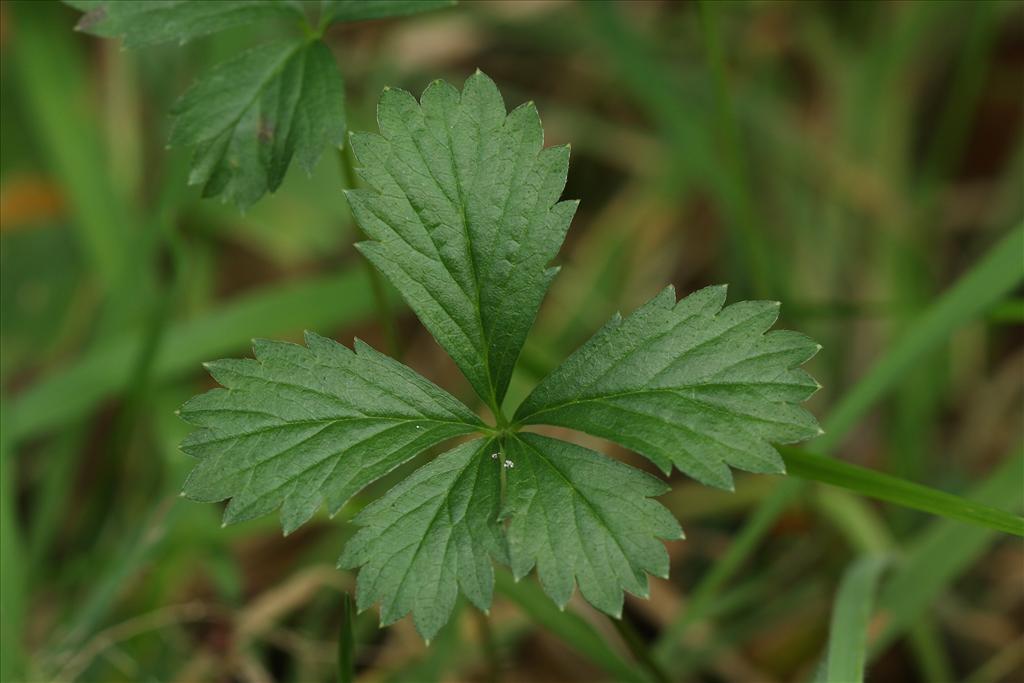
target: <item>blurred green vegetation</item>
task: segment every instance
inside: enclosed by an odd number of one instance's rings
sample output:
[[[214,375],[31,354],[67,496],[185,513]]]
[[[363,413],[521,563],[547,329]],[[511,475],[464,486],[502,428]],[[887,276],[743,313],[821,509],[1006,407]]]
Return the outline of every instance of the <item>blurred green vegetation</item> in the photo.
[[[218,507],[181,501],[176,494],[191,464],[176,446],[187,430],[173,412],[185,398],[211,385],[199,362],[245,354],[251,337],[298,339],[304,327],[348,343],[358,334],[475,405],[465,380],[391,290],[382,308],[366,266],[351,246],[357,234],[341,193],[346,169],[327,153],[311,178],[293,167],[280,190],[243,215],[187,187],[187,151],[167,150],[168,110],[201,68],[282,30],[274,25],[239,28],[191,44],[123,51],[118,44],[73,33],[78,13],[58,3],[5,1],[0,7],[0,382],[0,526],[2,681],[325,681],[337,678],[341,624],[353,639],[359,681],[810,681],[852,663],[828,644],[829,623],[851,630],[868,618],[867,667],[873,681],[1012,681],[1024,674],[1024,548],[1020,540],[788,478],[740,477],[734,495],[705,489],[677,475],[664,501],[682,522],[689,540],[671,544],[672,578],[652,581],[651,601],[629,598],[619,627],[576,599],[563,614],[531,579],[517,584],[501,572],[490,620],[465,605],[427,649],[407,621],[379,631],[372,610],[348,622],[341,594],[354,578],[332,567],[350,531],[344,520],[424,458],[367,490],[333,522],[322,517],[285,539],[274,516],[221,530]],[[1024,252],[1019,225],[1024,215],[1024,6],[1015,2],[514,2],[468,2],[437,14],[335,26],[326,35],[345,78],[351,128],[373,129],[376,96],[385,84],[420,92],[434,77],[459,82],[479,66],[495,79],[511,101],[536,100],[550,144],[573,143],[568,196],[583,200],[553,285],[508,394],[512,403],[617,310],[629,311],[670,281],[683,293],[715,282],[731,282],[730,299],[781,299],[784,326],[809,333],[825,346],[810,368],[825,387],[810,403],[829,433],[808,448],[1017,513],[1024,511]],[[641,467],[644,461],[602,442],[596,446]],[[873,595],[874,609],[867,618],[849,607]]]

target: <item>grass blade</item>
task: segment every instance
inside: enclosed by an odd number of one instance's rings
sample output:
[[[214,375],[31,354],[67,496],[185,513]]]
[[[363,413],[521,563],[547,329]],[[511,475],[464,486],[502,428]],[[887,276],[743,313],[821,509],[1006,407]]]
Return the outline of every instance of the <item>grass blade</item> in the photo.
[[[342,620],[338,640],[338,677],[339,683],[355,683],[355,655],[354,628],[355,614],[350,593],[344,592],[342,602]]]
[[[831,621],[827,661],[827,681],[850,683],[858,683],[863,680],[867,646],[867,633],[868,623],[872,610],[873,598],[882,570],[886,563],[884,558],[873,556],[865,556],[854,562],[844,575],[839,588]]]
[[[789,474],[805,479],[841,487],[867,496],[913,509],[981,526],[1019,536],[1024,536],[1024,518],[962,497],[848,463],[793,448],[785,448],[781,450]]]
[[[23,624],[25,613],[25,576],[23,560],[25,556],[17,521],[15,474],[15,461],[7,457],[8,443],[6,423],[0,433],[0,559],[4,567],[0,574],[0,628],[4,636],[0,639],[0,681],[19,680],[22,674],[23,642]],[[0,408],[0,418],[7,422],[4,411]]]
[[[68,39],[72,23],[60,20],[61,7],[56,3],[18,3],[11,6],[17,28],[17,39],[10,41],[14,51],[9,62],[17,74],[37,140],[44,152],[50,169],[60,182],[69,202],[76,229],[84,251],[106,291],[114,292],[119,285],[128,282],[135,241],[129,229],[131,218],[129,210],[121,204],[114,188],[97,131],[99,123],[83,103],[89,101],[85,56],[76,51],[77,42]]]

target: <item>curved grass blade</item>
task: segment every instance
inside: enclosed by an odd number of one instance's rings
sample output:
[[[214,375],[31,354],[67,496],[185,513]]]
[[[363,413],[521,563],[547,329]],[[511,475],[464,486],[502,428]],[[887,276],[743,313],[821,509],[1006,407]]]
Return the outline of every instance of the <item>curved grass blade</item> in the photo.
[[[872,611],[873,599],[881,573],[886,563],[884,558],[876,556],[865,556],[853,563],[844,575],[839,588],[831,621],[825,681],[857,683],[863,680],[867,646],[867,634],[868,622]]]
[[[837,486],[871,497],[913,509],[989,528],[1018,536],[1024,536],[1024,518],[962,497],[837,460],[791,448],[781,449],[789,475]]]

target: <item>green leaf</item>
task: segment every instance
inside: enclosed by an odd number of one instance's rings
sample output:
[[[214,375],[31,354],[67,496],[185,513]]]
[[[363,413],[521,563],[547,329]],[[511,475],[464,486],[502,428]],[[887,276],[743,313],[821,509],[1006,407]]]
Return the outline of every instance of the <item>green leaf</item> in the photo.
[[[410,15],[455,6],[455,0],[328,0],[323,3],[322,18],[328,22],[348,22]]]
[[[1024,518],[986,504],[919,484],[823,456],[805,452],[799,449],[785,448],[782,453],[789,472],[793,476],[841,487],[863,495],[917,510],[1024,537]]]
[[[436,80],[418,101],[401,90],[386,90],[377,109],[381,133],[351,136],[368,188],[347,194],[354,213],[370,240],[358,246],[395,285],[494,411],[499,425],[489,428],[455,399],[406,368],[357,342],[355,352],[311,334],[305,347],[259,341],[255,361],[220,361],[210,369],[227,390],[216,390],[185,404],[184,417],[204,428],[187,439],[182,448],[202,459],[186,484],[186,493],[202,500],[232,499],[225,521],[245,519],[281,506],[286,533],[308,519],[325,499],[333,512],[362,487],[431,445],[476,431],[489,437],[462,444],[425,465],[369,506],[354,521],[360,529],[344,548],[339,565],[359,569],[356,599],[360,610],[380,602],[382,626],[412,613],[417,629],[428,641],[446,624],[461,590],[478,608],[489,609],[494,587],[493,558],[510,565],[519,579],[536,567],[545,591],[563,608],[578,585],[584,598],[610,615],[621,615],[625,591],[647,596],[649,575],[667,576],[669,563],[663,540],[683,537],[674,516],[652,498],[668,490],[662,481],[587,449],[520,430],[529,424],[552,423],[605,436],[643,452],[668,472],[673,464],[713,484],[730,485],[730,465],[754,471],[781,471],[783,462],[770,443],[802,440],[820,432],[814,418],[797,406],[819,387],[799,366],[820,348],[804,335],[768,331],[778,316],[777,302],[747,302],[724,308],[725,287],[705,289],[677,303],[671,287],[627,319],[616,318],[536,388],[510,425],[500,409],[512,369],[555,269],[550,266],[576,209],[576,202],[559,202],[567,171],[567,148],[544,149],[541,124],[532,103],[508,113],[494,83],[478,71],[461,90]]]
[[[817,382],[798,366],[810,359],[821,346],[804,335],[789,331],[765,332],[777,321],[778,302],[743,302],[724,307],[726,288],[707,287],[677,302],[671,286],[624,320],[618,315],[537,386],[520,407],[515,418],[518,424],[547,424],[573,428],[620,443],[648,457],[666,473],[674,466],[705,484],[731,489],[730,466],[753,472],[784,472],[783,461],[770,443],[794,443],[822,433],[813,416],[798,405],[820,388]]]
[[[301,40],[271,43],[251,49],[211,69],[183,95],[171,111],[175,119],[170,138],[170,145],[195,146],[189,183],[203,185],[203,197],[222,195],[244,209],[280,185],[293,156],[308,173],[312,171],[324,147],[342,144],[345,127],[344,92],[341,77],[330,51],[321,40]]]
[[[507,499],[503,516],[512,518],[507,530],[512,571],[518,580],[535,567],[546,592],[563,609],[570,599],[577,581],[583,596],[595,607],[617,618],[621,617],[624,590],[645,598],[649,595],[647,572],[666,578],[669,571],[669,558],[661,539],[682,539],[680,525],[664,506],[648,498],[668,491],[666,483],[601,454],[573,444],[535,434],[520,433],[507,440]]]
[[[234,27],[256,22],[280,19],[304,20],[304,15],[296,4],[279,0],[66,0],[67,4],[84,12],[75,29],[105,38],[122,38],[125,48],[143,47],[173,41],[183,44],[193,39]]]
[[[419,103],[406,91],[386,88],[377,107],[381,134],[361,133],[351,135],[352,147],[361,165],[360,174],[373,189],[346,193],[357,221],[371,240],[356,246],[392,281],[439,343],[447,350],[480,396],[497,412],[522,346],[556,268],[547,267],[561,245],[578,202],[558,202],[566,180],[569,147],[543,148],[543,132],[535,106],[529,102],[507,114],[501,95],[488,77],[479,72],[467,80],[462,92],[440,80],[429,85]]]
[[[287,534],[309,519],[324,501],[332,515],[357,491],[427,448],[452,437],[472,432],[482,426],[477,417],[457,400],[410,369],[357,340],[354,352],[331,340],[307,332],[305,346],[260,340],[254,341],[255,360],[223,360],[205,365],[222,387],[191,399],[179,410],[183,419],[200,428],[189,435],[180,448],[200,460],[184,485],[183,494],[195,500],[212,502],[232,498],[223,516],[226,524],[253,518],[281,507],[282,526]]]
[[[459,588],[481,610],[489,610],[493,594],[494,574],[491,557],[507,563],[505,544],[498,522],[500,499],[500,465],[490,457],[496,442],[478,439],[461,445],[430,462],[365,509],[353,521],[362,528],[347,544],[338,566],[351,568],[362,565],[357,582],[357,603],[361,611],[376,602],[381,602],[381,626],[388,625],[412,611],[418,633],[428,642],[446,622],[454,606]]]
[[[867,653],[868,624],[878,582],[886,562],[884,558],[867,556],[858,560],[846,571],[841,582],[831,620],[825,681],[839,683],[858,683],[864,679],[864,665]]]

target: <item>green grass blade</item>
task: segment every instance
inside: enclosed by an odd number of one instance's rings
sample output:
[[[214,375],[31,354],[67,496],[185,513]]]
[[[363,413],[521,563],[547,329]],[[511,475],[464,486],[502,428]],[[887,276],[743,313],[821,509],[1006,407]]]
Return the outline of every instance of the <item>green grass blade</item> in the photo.
[[[1011,292],[1024,278],[1024,224],[1020,224],[991,249],[976,265],[930,307],[908,326],[908,330],[853,388],[830,414],[824,425],[826,433],[817,443],[817,449],[825,451],[831,450],[881,397],[925,354],[947,338],[951,331],[984,312]]]
[[[547,629],[589,660],[612,676],[613,680],[635,683],[652,683],[640,667],[621,658],[591,625],[580,617],[568,611],[562,612],[533,580],[515,582],[507,571],[497,571],[495,589],[508,599],[515,603],[536,623]]]
[[[97,132],[101,127],[86,105],[90,78],[86,75],[86,56],[76,51],[78,43],[69,39],[73,22],[60,20],[62,9],[57,3],[17,3],[10,6],[17,26],[17,39],[11,41],[10,64],[17,74],[34,132],[44,153],[49,169],[60,182],[69,202],[74,225],[83,248],[105,290],[111,293],[121,283],[125,282],[132,266],[134,240],[129,227],[131,223],[128,209],[120,203]]]
[[[845,462],[793,448],[785,448],[781,450],[789,474],[801,478],[841,487],[867,496],[913,509],[981,526],[1019,536],[1024,536],[1024,518],[962,497]]]
[[[342,603],[342,620],[338,640],[338,683],[355,683],[355,647],[353,626],[355,621],[355,614],[350,593],[344,592]]]
[[[839,588],[831,621],[827,661],[827,681],[838,683],[858,683],[863,680],[867,648],[867,630],[875,591],[885,562],[884,558],[873,556],[865,556],[854,562],[844,575]]]
[[[176,323],[167,331],[153,365],[151,380],[154,384],[174,376],[195,371],[200,363],[243,349],[252,337],[279,337],[306,328],[323,329],[364,320],[375,313],[371,284],[365,270],[358,268],[338,275],[312,278],[288,285],[275,285],[233,301],[194,319]],[[13,443],[87,414],[97,403],[123,390],[129,381],[131,368],[123,359],[136,357],[143,340],[141,331],[122,336],[89,351],[73,365],[33,386],[14,401],[8,423],[9,437]]]
[[[4,567],[0,574],[0,630],[4,634],[0,641],[0,680],[7,681],[20,680],[22,674],[24,605],[25,591],[24,552],[17,523],[15,468],[15,460],[6,457],[9,444],[5,412],[0,408],[0,418],[4,423],[0,432],[0,563]]]

